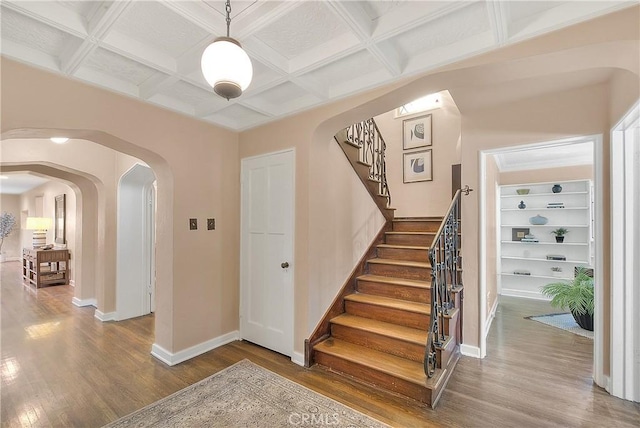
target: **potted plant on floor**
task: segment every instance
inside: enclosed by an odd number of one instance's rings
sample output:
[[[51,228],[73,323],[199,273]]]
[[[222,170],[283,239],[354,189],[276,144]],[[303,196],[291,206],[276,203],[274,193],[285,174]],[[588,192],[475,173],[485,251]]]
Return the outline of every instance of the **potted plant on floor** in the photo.
[[[551,306],[558,308],[565,308],[569,309],[578,325],[585,330],[593,331],[594,297],[594,279],[588,275],[586,268],[580,267],[576,269],[575,277],[571,282],[565,281],[547,284],[541,287],[541,293],[548,297],[552,297]]]
[[[555,235],[556,241],[558,243],[562,243],[564,240],[564,236],[567,232],[568,234],[568,229],[561,227],[550,232]]]

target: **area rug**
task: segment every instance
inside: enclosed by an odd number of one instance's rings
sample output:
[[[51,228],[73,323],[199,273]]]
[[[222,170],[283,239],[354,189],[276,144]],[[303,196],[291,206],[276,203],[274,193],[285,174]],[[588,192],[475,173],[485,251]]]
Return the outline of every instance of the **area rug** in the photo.
[[[581,328],[576,322],[570,312],[569,313],[555,314],[524,317],[548,325],[562,329],[587,338],[593,339],[593,332]]]
[[[388,427],[388,426],[348,407],[280,376],[245,359],[203,380],[116,421],[107,425],[108,428],[141,427],[275,427],[300,426],[367,427]]]

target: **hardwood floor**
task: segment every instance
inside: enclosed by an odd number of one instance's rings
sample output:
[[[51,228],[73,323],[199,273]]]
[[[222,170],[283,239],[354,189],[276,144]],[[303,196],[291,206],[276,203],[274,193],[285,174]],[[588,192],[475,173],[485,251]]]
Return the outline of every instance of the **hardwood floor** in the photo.
[[[522,318],[526,316],[553,312],[547,303],[513,298],[503,298],[488,339],[489,355],[484,360],[462,357],[436,409],[431,410],[417,402],[364,386],[318,367],[307,369],[295,365],[286,357],[247,342],[234,342],[173,367],[168,367],[150,355],[154,322],[153,315],[125,321],[102,323],[94,318],[94,308],[77,308],[71,304],[72,290],[71,286],[57,286],[36,290],[22,285],[18,262],[2,263],[1,302],[1,421],[3,427],[99,427],[202,379],[244,358],[391,425],[401,427],[439,426],[480,427],[606,426],[628,427],[640,425],[640,405],[614,398],[593,384],[590,377],[592,342],[588,339]]]

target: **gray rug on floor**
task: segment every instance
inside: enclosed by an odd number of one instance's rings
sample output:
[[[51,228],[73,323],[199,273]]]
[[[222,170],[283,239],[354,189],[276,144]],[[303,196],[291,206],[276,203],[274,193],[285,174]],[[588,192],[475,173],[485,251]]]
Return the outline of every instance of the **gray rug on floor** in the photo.
[[[527,317],[525,318],[540,322],[547,325],[566,330],[578,335],[592,339],[593,339],[593,332],[581,328],[576,322],[570,312],[569,313],[553,314]]]
[[[348,407],[280,376],[245,359],[203,380],[116,421],[106,426],[110,428],[137,427],[257,427],[314,426],[351,427],[388,427],[388,426]]]

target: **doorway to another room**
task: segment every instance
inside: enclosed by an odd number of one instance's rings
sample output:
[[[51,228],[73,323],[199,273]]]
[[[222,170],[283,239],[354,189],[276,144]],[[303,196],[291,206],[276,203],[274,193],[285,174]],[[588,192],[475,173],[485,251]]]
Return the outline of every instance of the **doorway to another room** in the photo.
[[[601,136],[589,136],[482,152],[483,183],[481,191],[485,205],[481,210],[483,230],[481,239],[487,249],[484,256],[485,278],[480,291],[486,310],[483,339],[489,356],[498,352],[507,336],[496,338],[489,332],[495,316],[502,323],[508,319],[512,329],[521,329],[542,349],[547,347],[569,354],[579,351],[580,359],[584,373],[577,371],[574,376],[593,376],[594,342],[603,334],[597,328],[593,331],[580,327],[567,307],[551,307],[550,296],[541,290],[548,283],[573,283],[581,271],[595,279],[593,290],[602,285],[601,256],[597,250],[599,218],[603,215],[595,209],[601,171],[596,171],[595,160],[602,147]],[[520,343],[523,352],[530,344]],[[552,364],[553,358],[544,360]]]

